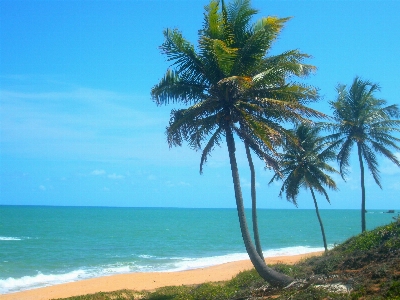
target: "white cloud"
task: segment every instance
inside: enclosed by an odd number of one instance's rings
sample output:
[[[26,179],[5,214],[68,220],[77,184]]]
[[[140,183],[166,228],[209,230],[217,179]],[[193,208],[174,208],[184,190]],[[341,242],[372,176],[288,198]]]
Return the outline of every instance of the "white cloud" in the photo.
[[[165,183],[167,187],[174,187],[175,185],[170,181],[166,181]]]
[[[114,180],[124,179],[126,177],[122,175],[118,175],[115,173],[111,174],[110,173],[107,177]]]
[[[50,156],[60,158],[75,157],[106,160],[137,159],[160,159],[148,151],[149,147],[168,150],[163,131],[168,121],[169,109],[154,106],[154,110],[137,107],[132,107],[131,102],[147,103],[147,96],[120,93],[111,91],[61,85],[54,83],[50,85],[38,84],[41,88],[31,89],[33,79],[26,78],[26,81],[19,82],[22,91],[11,89],[0,89],[0,118],[2,122],[0,129],[1,140],[0,145],[3,153],[8,153],[50,158]],[[26,83],[27,88],[23,88]]]
[[[91,175],[99,176],[97,175],[104,175],[106,174],[105,170],[99,170],[97,169],[93,171],[92,170]]]
[[[107,178],[114,180],[118,180],[123,179],[126,177],[123,175],[121,175],[114,173],[110,174],[109,175],[108,173]],[[105,175],[107,174],[105,170],[101,169],[97,169],[93,171],[89,174],[96,176]]]
[[[188,183],[183,181],[175,182],[170,181],[166,181],[165,183],[167,187],[171,187],[184,186],[190,186],[192,185]]]

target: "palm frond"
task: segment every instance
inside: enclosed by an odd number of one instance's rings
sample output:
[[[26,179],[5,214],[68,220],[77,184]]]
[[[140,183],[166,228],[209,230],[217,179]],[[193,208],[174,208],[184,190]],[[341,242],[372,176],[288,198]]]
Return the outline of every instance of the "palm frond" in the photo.
[[[227,45],[224,41],[218,40],[209,40],[210,44],[210,49],[214,55],[215,59],[215,60],[218,64],[218,68],[222,71],[225,76],[228,76],[232,74],[232,69],[236,59],[238,50],[237,48],[233,48]]]
[[[273,68],[281,73],[285,77],[293,75],[301,77],[308,76],[316,71],[316,67],[312,65],[302,63],[304,60],[311,58],[310,55],[301,52],[297,50],[290,50],[281,54],[269,57],[265,59],[264,64],[266,68]]]
[[[151,93],[153,101],[158,105],[167,104],[170,102],[181,102],[185,104],[191,103],[195,103],[204,99],[207,86],[203,84],[199,84],[198,82],[191,82],[183,80],[179,77],[177,73],[171,70],[167,70],[167,72],[160,82],[152,88]]]
[[[292,131],[297,140],[287,139],[284,145],[284,153],[281,155],[280,164],[282,168],[281,173],[283,176],[283,185],[280,192],[280,196],[285,191],[287,200],[297,204],[296,200],[301,187],[313,189],[325,196],[329,203],[330,200],[324,186],[328,186],[331,190],[337,190],[336,184],[332,178],[324,172],[338,173],[334,168],[327,164],[327,161],[332,160],[335,156],[333,149],[328,147],[332,144],[324,137],[319,137],[320,128],[316,127],[312,127],[308,124],[299,124]],[[270,182],[279,179],[276,173]]]
[[[398,158],[388,149],[381,143],[373,142],[375,141],[370,141],[371,145],[372,144],[374,151],[383,155],[399,167],[400,167],[400,162]],[[399,148],[396,144],[396,149],[400,150],[400,146]]]
[[[378,164],[376,157],[376,156],[372,150],[364,144],[360,144],[362,156],[363,157],[367,165],[369,170],[375,181],[378,186],[382,189],[382,187],[380,181],[380,177],[379,173]]]
[[[339,164],[339,168],[341,176],[345,181],[345,176],[346,176],[348,172],[347,170],[350,164],[349,165],[349,160],[351,152],[352,146],[354,145],[354,141],[350,138],[346,138],[342,144],[341,148],[337,156],[337,160]]]
[[[270,48],[272,43],[276,38],[287,19],[281,19],[274,17],[266,17],[268,18],[263,18],[256,23],[251,33],[247,30],[244,32],[239,32],[235,29],[235,36],[240,43],[236,42],[236,45],[239,46],[238,58],[233,69],[237,74],[247,74],[253,70],[258,68],[262,59]]]
[[[389,117],[394,118],[400,118],[400,110],[397,104],[395,104],[382,108],[382,109]]]
[[[161,51],[168,57],[168,61],[173,61],[173,66],[176,66],[176,71],[182,79],[184,78],[190,81],[196,81],[202,83],[206,82],[204,66],[195,51],[194,46],[184,39],[182,35],[178,30],[174,29],[175,30],[166,29],[164,32],[165,39],[164,43],[160,47]]]
[[[217,129],[214,133],[209,140],[207,144],[204,148],[202,152],[201,160],[200,165],[200,174],[204,173],[203,172],[203,166],[207,161],[208,155],[209,157],[211,153],[215,147],[216,146],[220,146],[221,137],[221,133],[222,129],[221,128],[217,128]]]
[[[372,130],[368,133],[370,133],[369,137],[367,139],[368,141],[378,143],[384,146],[390,147],[396,150],[400,150],[400,146],[397,144],[400,143],[400,138],[398,138],[388,133],[384,132],[380,130]]]
[[[218,118],[221,118],[218,114],[218,108],[216,105],[215,100],[210,98],[190,107],[189,109],[172,110],[169,125],[167,128],[167,140],[170,146],[177,145],[181,146],[182,138],[188,141],[192,148],[197,149],[201,148],[201,140],[218,125]]]
[[[227,22],[231,33],[233,37],[233,42],[236,47],[243,47],[244,40],[245,42],[248,36],[250,35],[248,31],[249,31],[251,26],[250,23],[251,19],[258,11],[255,9],[251,8],[249,0],[236,0],[231,2],[228,6],[227,13]]]
[[[256,135],[252,130],[247,128],[241,122],[241,126],[239,128],[235,127],[234,128],[235,133],[242,139],[244,143],[248,145],[249,148],[253,150],[258,157],[263,161],[268,169],[272,169],[279,174],[279,165],[277,153],[276,154],[275,149],[271,149],[264,147],[266,146],[265,142]]]
[[[264,144],[270,151],[275,152],[275,144],[282,140],[282,134],[283,130],[276,130],[276,128],[272,127],[266,122],[261,122],[256,119],[251,115],[244,111],[240,111],[242,118],[242,124],[251,131],[254,136],[263,141]]]
[[[219,11],[220,7],[219,6],[219,1],[212,0],[205,8],[203,28],[200,32],[200,34],[208,37],[212,39],[223,39],[224,31],[222,14]]]

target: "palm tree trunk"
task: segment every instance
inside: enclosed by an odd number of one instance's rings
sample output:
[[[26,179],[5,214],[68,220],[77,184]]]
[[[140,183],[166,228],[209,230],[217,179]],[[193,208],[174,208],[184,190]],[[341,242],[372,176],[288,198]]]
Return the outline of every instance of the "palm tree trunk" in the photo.
[[[319,221],[320,226],[323,239],[324,248],[326,253],[328,251],[326,239],[323,223],[319,213],[318,205],[317,203],[313,189],[310,186],[310,188],[314,202],[317,216]]]
[[[364,168],[362,159],[361,146],[358,142],[357,144],[358,149],[359,165],[360,163],[361,182],[362,197],[361,208],[361,220],[362,232],[366,231],[366,214],[365,203],[366,201],[365,196],[365,192],[364,173]]]
[[[252,263],[260,276],[270,284],[274,286],[286,286],[295,280],[270,268],[266,265],[265,261],[260,258],[252,242],[250,234],[248,229],[243,202],[243,199],[240,185],[239,174],[235,154],[235,144],[233,134],[231,129],[228,124],[225,129],[226,135],[226,139],[229,155],[236,202],[237,209],[242,236],[247,252]]]
[[[247,143],[245,143],[245,145],[246,153],[250,169],[251,175],[251,187],[252,209],[252,216],[253,232],[255,244],[257,252],[261,258],[262,259],[264,260],[262,249],[260,241],[258,228],[257,209],[256,197],[255,176],[255,171],[254,166],[251,155],[250,149]]]

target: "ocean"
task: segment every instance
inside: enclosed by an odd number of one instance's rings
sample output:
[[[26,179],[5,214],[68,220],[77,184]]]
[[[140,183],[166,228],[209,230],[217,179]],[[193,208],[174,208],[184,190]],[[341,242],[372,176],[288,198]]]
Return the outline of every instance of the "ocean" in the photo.
[[[236,209],[134,208],[88,207],[14,206],[0,206],[0,294],[9,293],[62,283],[115,274],[135,272],[177,271],[204,267],[248,258],[241,236]],[[319,224],[314,210],[302,210],[298,209],[286,210],[260,209],[258,213],[260,237],[265,257],[300,254],[324,250]],[[360,232],[361,228],[359,210],[320,210],[324,225],[328,243],[331,247]],[[375,210],[367,212],[367,228],[371,229],[389,223],[395,215]],[[252,211],[248,210],[249,218]],[[248,224],[251,228],[251,219]]]

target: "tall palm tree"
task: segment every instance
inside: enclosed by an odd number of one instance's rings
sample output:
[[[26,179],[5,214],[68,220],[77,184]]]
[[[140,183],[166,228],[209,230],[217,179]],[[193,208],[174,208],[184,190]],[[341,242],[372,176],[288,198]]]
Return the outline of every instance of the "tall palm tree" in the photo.
[[[199,168],[201,173],[210,153],[225,139],[228,150],[240,227],[247,253],[259,274],[272,285],[281,286],[291,283],[293,279],[277,272],[268,267],[258,254],[251,239],[246,220],[236,158],[235,135],[248,145],[270,168],[277,169],[277,163],[274,157],[275,149],[287,131],[280,123],[290,121],[303,121],[311,117],[320,117],[322,114],[304,106],[307,101],[317,100],[316,88],[287,82],[289,76],[305,76],[316,68],[302,62],[309,56],[296,50],[289,51],[280,55],[267,57],[266,53],[288,19],[272,17],[262,18],[254,24],[249,23],[257,11],[251,8],[249,0],[236,0],[228,5],[212,0],[205,10],[203,27],[199,32],[199,44],[197,49],[176,30],[164,30],[165,42],[160,46],[161,50],[173,64],[159,83],[152,88],[152,97],[156,104],[180,103],[190,107],[172,110],[169,125],[166,130],[169,146],[181,146],[184,139],[194,149],[203,149]]]
[[[327,243],[323,223],[319,211],[314,191],[316,191],[325,196],[326,200],[330,202],[329,197],[324,187],[325,186],[337,191],[337,187],[334,181],[326,172],[335,173],[339,173],[326,162],[335,159],[336,153],[325,137],[319,137],[320,127],[312,127],[307,124],[301,124],[293,130],[294,135],[298,141],[288,140],[284,147],[285,153],[282,154],[280,163],[282,167],[281,174],[275,174],[269,183],[279,179],[283,179],[283,184],[280,191],[280,197],[285,191],[287,200],[293,202],[297,207],[297,198],[301,187],[310,190],[313,200],[322,235],[325,251],[327,251]]]
[[[330,103],[336,123],[327,126],[335,132],[330,136],[340,148],[337,157],[339,163],[341,176],[345,178],[349,164],[349,159],[353,145],[357,145],[357,151],[361,175],[361,189],[362,193],[361,208],[361,221],[362,233],[366,230],[365,210],[366,197],[365,199],[364,167],[364,161],[365,161],[377,185],[382,188],[380,181],[377,158],[375,153],[382,154],[398,166],[400,166],[400,162],[390,150],[391,149],[399,150],[400,148],[397,144],[400,140],[392,135],[393,132],[399,132],[400,120],[400,111],[397,105],[392,105],[386,106],[387,102],[385,100],[376,98],[374,94],[381,89],[378,85],[361,79],[357,76],[349,88],[345,85],[338,85],[337,90],[338,93],[337,100]]]
[[[252,215],[253,233],[256,250],[260,257],[260,258],[264,260],[259,234],[258,225],[257,208],[256,191],[256,187],[255,170],[254,166],[249,145],[245,142],[245,148],[250,170],[251,176],[251,188],[252,210]]]

